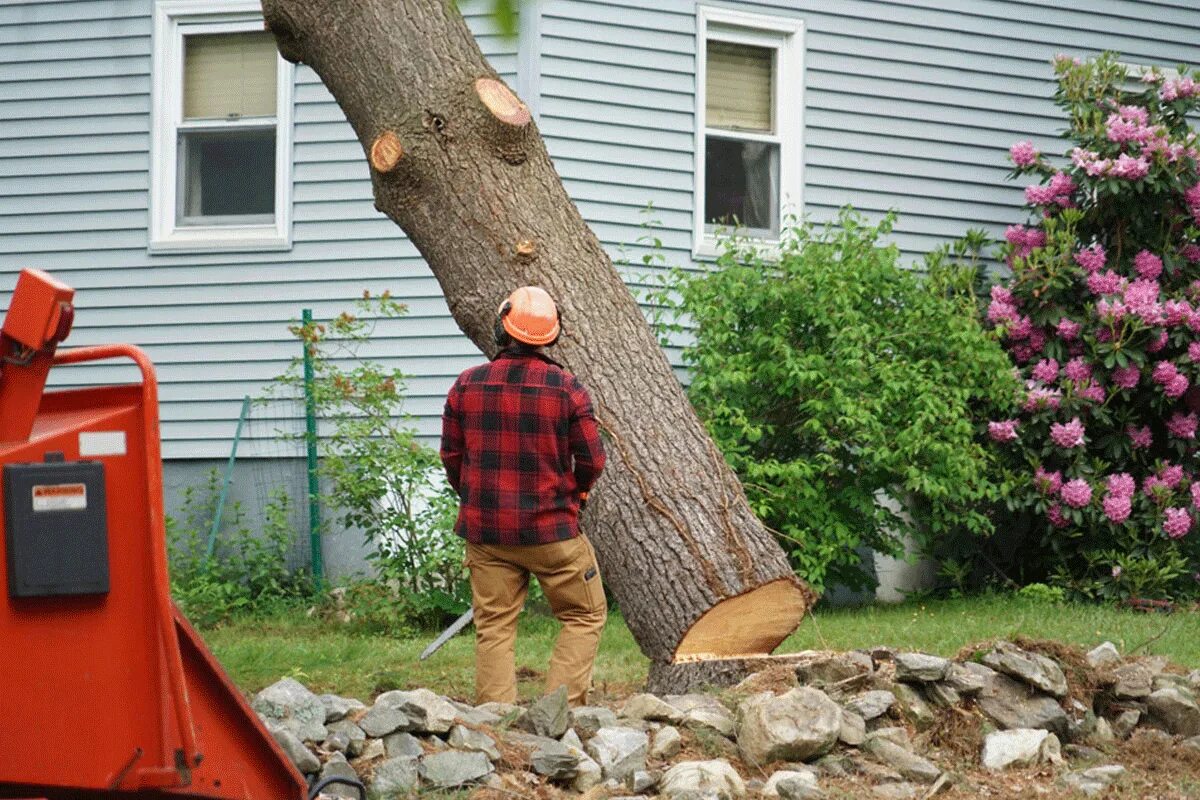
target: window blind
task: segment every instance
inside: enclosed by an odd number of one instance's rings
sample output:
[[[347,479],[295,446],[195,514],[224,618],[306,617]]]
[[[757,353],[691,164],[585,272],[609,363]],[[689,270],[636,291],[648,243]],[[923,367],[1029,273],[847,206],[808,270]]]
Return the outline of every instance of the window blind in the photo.
[[[231,117],[270,117],[276,115],[276,88],[277,52],[273,36],[265,32],[185,36],[184,99],[184,119],[225,119]]]
[[[772,93],[773,49],[719,41],[708,41],[706,51],[706,126],[739,130],[773,132]]]

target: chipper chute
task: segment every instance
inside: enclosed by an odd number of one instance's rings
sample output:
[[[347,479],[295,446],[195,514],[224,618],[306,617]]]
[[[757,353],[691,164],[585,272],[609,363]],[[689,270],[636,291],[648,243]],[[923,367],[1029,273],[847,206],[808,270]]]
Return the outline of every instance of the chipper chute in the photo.
[[[154,368],[142,350],[125,344],[56,351],[73,324],[73,290],[42,272],[27,269],[19,277],[0,336],[0,798],[181,797],[257,800],[305,800],[309,788],[170,598],[165,536],[157,392]],[[48,372],[111,359],[131,360],[141,373],[141,383],[45,391]],[[72,383],[85,383],[91,369]]]

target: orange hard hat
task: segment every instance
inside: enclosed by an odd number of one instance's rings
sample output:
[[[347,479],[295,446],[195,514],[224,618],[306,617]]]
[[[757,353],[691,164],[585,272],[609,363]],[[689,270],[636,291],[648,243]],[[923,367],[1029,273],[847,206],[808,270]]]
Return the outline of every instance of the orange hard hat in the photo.
[[[504,333],[516,341],[535,346],[542,346],[554,343],[561,331],[559,313],[555,302],[545,290],[536,286],[524,286],[513,291],[498,310],[498,322]]]

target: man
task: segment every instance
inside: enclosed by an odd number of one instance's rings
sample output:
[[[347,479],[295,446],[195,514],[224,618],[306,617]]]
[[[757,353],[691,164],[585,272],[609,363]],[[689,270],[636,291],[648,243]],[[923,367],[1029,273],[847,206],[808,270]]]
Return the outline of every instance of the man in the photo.
[[[547,677],[547,693],[566,685],[571,704],[585,705],[600,637],[606,618],[606,602],[593,548],[578,527],[579,513],[606,460],[588,393],[579,381],[542,351],[557,341],[561,331],[560,314],[550,294],[535,286],[517,288],[499,308],[494,330],[500,352],[492,362],[463,371],[447,395],[443,418],[441,456],[449,481],[461,499],[455,532],[466,539],[476,627],[476,702],[515,702],[517,698],[514,658],[517,618],[526,598],[530,573],[536,576],[562,628],[555,646]]]

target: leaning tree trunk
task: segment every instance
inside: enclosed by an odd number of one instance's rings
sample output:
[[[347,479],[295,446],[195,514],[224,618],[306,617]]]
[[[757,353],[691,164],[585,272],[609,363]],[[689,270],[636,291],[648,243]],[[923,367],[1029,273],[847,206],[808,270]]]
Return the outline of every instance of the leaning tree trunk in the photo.
[[[364,147],[371,169],[376,206],[404,230],[428,262],[460,327],[484,352],[493,353],[492,328],[497,306],[512,288],[529,283],[545,287],[561,305],[564,333],[553,353],[590,388],[611,463],[590,500],[584,526],[595,544],[606,580],[643,652],[661,669],[673,662],[770,653],[799,623],[813,596],[796,578],[779,546],[750,510],[739,483],[698,420],[630,292],[565,191],[528,110],[491,69],[452,0],[263,0],[265,18],[284,58],[313,67],[339,103]]]

